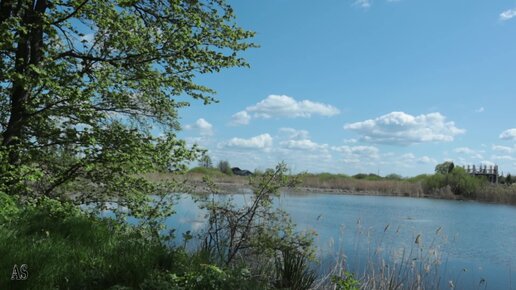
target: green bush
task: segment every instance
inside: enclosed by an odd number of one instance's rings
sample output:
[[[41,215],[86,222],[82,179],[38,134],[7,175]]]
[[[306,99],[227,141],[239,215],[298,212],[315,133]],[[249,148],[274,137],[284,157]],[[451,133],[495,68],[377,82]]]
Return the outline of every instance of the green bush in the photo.
[[[220,171],[221,172],[228,175],[233,175],[233,173],[231,169],[231,167],[228,161],[224,160],[223,160],[219,162],[217,167]]]
[[[434,192],[447,186],[449,186],[452,192],[456,195],[460,195],[466,197],[474,197],[475,195],[485,183],[484,179],[478,177],[472,176],[466,172],[463,168],[458,167],[454,167],[450,173],[446,174],[437,173],[424,179],[423,182],[423,187],[426,193],[430,193]]]
[[[196,167],[189,170],[189,173],[194,173],[201,174],[205,176],[214,177],[220,177],[225,175],[219,170],[215,168]]]
[[[337,276],[332,276],[331,280],[334,285],[335,285],[335,289],[340,290],[359,290],[360,288],[360,281],[356,279],[352,273],[346,271],[343,277]]]
[[[314,271],[310,270],[308,265],[309,259],[301,253],[291,249],[283,249],[280,256],[276,257],[276,272],[277,278],[274,286],[280,289],[295,289],[300,290],[311,289],[311,288],[317,277]]]
[[[361,173],[351,176],[356,179],[373,180],[382,180],[382,177],[376,174],[372,173],[367,174]]]
[[[13,197],[10,196],[2,192],[0,192],[0,225],[10,222],[18,214],[19,210],[19,209]]]

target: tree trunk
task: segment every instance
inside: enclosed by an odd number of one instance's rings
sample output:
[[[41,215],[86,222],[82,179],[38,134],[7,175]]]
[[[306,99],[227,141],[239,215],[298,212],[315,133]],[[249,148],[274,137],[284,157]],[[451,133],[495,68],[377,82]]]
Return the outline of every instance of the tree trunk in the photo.
[[[16,48],[15,72],[25,77],[13,81],[10,99],[10,112],[9,119],[6,130],[3,132],[2,145],[7,147],[11,147],[9,158],[9,163],[13,165],[19,163],[19,155],[16,148],[12,148],[15,145],[20,144],[24,128],[27,124],[27,107],[31,88],[27,87],[24,79],[38,77],[28,71],[29,66],[33,65],[37,66],[40,62],[42,57],[43,41],[43,16],[48,4],[46,0],[38,0],[32,5],[24,7],[23,16],[23,26],[32,28],[26,33],[21,35]],[[0,21],[4,21],[11,16],[12,1],[2,1],[0,5],[2,12],[0,15]]]

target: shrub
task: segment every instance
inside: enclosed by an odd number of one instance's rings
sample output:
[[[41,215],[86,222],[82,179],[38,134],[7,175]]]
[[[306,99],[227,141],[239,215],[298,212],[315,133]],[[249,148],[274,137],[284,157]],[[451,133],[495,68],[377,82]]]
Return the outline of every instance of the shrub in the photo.
[[[386,176],[385,175],[385,179],[390,180],[401,180],[404,178],[401,175],[393,173],[390,174]]]
[[[308,262],[308,258],[295,250],[287,249],[283,249],[278,257],[276,257],[276,273],[277,277],[274,286],[280,289],[295,289],[300,290],[311,289],[311,288],[317,277],[314,271],[309,269]]]
[[[218,166],[217,166],[220,171],[228,175],[232,175],[232,172],[231,167],[228,161],[224,160],[220,161],[219,160]]]
[[[201,167],[208,168],[212,168],[213,166],[212,160],[211,159],[209,155],[206,154],[202,156],[199,161],[199,166]]]
[[[450,173],[445,174],[437,173],[434,175],[430,176],[424,180],[423,184],[425,192],[429,193],[433,193],[447,186],[450,187],[452,192],[456,195],[460,195],[466,197],[473,197],[479,190],[485,182],[482,178],[476,177],[470,175],[462,168],[458,167],[454,167]]]
[[[337,276],[332,276],[331,281],[335,286],[335,289],[340,290],[359,290],[360,288],[360,281],[356,279],[352,273],[346,271],[343,277]]]
[[[0,192],[0,225],[10,222],[17,214],[19,210],[15,201],[14,198],[2,192]]]

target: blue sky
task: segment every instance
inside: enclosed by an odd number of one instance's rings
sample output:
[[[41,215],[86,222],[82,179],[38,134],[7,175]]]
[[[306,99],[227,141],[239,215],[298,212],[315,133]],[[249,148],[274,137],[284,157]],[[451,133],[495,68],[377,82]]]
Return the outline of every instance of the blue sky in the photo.
[[[295,171],[354,173],[363,172],[397,173],[407,176],[433,172],[435,164],[451,159],[457,164],[498,164],[501,171],[516,173],[516,37],[516,1],[416,0],[327,0],[323,1],[283,0],[235,1],[230,1],[235,11],[239,25],[258,33],[254,41],[262,47],[243,53],[252,68],[226,70],[217,74],[198,77],[199,82],[215,89],[220,103],[206,106],[193,102],[191,107],[180,112],[183,129],[179,136],[207,148],[213,161],[228,160],[234,166],[252,170],[256,168],[263,169],[284,161]]]

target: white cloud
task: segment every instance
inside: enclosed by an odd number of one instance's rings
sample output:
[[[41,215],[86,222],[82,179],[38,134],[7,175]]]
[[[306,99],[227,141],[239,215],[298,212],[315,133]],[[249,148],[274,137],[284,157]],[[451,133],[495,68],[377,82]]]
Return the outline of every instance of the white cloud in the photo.
[[[247,125],[252,118],[269,118],[284,117],[293,118],[302,117],[307,118],[313,115],[332,116],[339,114],[340,112],[336,107],[326,104],[306,100],[298,101],[291,97],[284,95],[269,95],[268,97],[254,105],[248,107],[243,111],[241,111],[233,115],[232,124],[239,125]]]
[[[342,161],[346,164],[354,164],[364,170],[364,166],[374,166],[378,165],[377,162],[380,156],[379,153],[379,149],[373,146],[349,146],[345,145],[343,146],[331,147],[331,150],[338,152],[342,155]]]
[[[483,160],[481,163],[481,165],[489,166],[493,166],[497,164],[489,160]]]
[[[516,153],[516,147],[514,148],[509,147],[505,146],[497,145],[492,145],[492,150],[498,152],[504,153],[507,154],[511,154]]]
[[[308,139],[302,139],[300,140],[290,140],[281,142],[280,144],[285,147],[289,149],[309,150],[313,151],[314,150],[320,150],[325,149],[329,146],[326,144],[319,144]]]
[[[475,110],[476,113],[481,113],[485,111],[485,108],[483,107],[481,107]]]
[[[509,140],[516,140],[516,128],[511,128],[513,129],[509,129],[502,132],[499,136],[500,139]]]
[[[506,21],[511,19],[515,17],[516,17],[516,9],[509,9],[505,11],[504,10],[501,14],[500,12],[499,19],[502,21]]]
[[[434,159],[427,156],[423,156],[416,160],[420,163],[425,164],[437,164],[437,160]]]
[[[213,135],[213,125],[208,122],[203,118],[199,118],[194,124],[188,125],[185,126],[185,129],[190,130],[195,129],[199,130],[200,135],[205,136],[209,136]]]
[[[516,158],[513,157],[508,155],[493,155],[491,158],[495,160],[501,160],[512,161],[516,161]]]
[[[456,148],[454,151],[458,153],[467,154],[473,154],[477,153],[472,149],[467,147],[458,147],[460,148]]]
[[[445,117],[439,113],[432,113],[424,115],[414,116],[401,112],[391,112],[391,113],[372,119],[344,125],[344,129],[355,131],[362,135],[362,139],[374,143],[380,143],[406,145],[425,142],[448,141],[452,141],[456,135],[463,134],[465,130],[457,128],[453,122],[447,122]]]
[[[291,140],[308,139],[309,137],[309,132],[305,130],[299,130],[291,128],[280,128],[279,130],[282,135],[288,139]]]
[[[344,138],[343,143],[348,144],[354,144],[358,142],[358,140],[354,138],[350,138],[352,139],[345,139]]]
[[[238,138],[232,138],[227,144],[227,146],[232,147],[246,148],[253,149],[265,149],[271,147],[273,142],[273,138],[267,133],[266,134],[262,134],[248,139]]]
[[[310,139],[309,132],[305,130],[299,130],[291,128],[279,128],[279,134],[280,132],[279,138],[285,140],[280,142],[281,148],[289,149],[302,150],[313,151],[317,150],[321,151],[325,151],[329,148],[327,144],[319,144],[311,140]]]
[[[457,153],[461,154],[468,155],[473,158],[480,159],[484,158],[483,157],[481,153],[483,152],[472,149],[468,147],[460,147],[453,150]]]
[[[232,117],[231,125],[247,125],[252,117],[245,111],[241,111],[237,113],[235,113]]]
[[[371,1],[369,0],[355,0],[354,5],[364,8],[368,8],[371,7]]]

